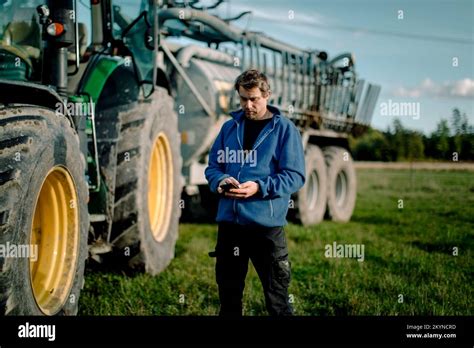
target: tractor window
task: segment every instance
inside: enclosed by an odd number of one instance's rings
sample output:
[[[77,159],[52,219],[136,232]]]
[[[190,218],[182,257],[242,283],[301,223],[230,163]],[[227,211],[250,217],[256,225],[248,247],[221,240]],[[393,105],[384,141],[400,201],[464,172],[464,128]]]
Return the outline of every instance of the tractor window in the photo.
[[[90,1],[80,0],[77,4],[79,27],[79,39],[81,47],[82,52],[82,44],[86,47],[90,45],[92,40],[92,16],[91,12]]]
[[[0,0],[0,77],[20,80],[31,79],[36,69],[38,71],[41,48],[41,31],[36,11],[36,7],[44,2],[44,0]]]
[[[124,29],[144,11],[148,11],[149,16],[151,15],[151,11],[152,5],[151,1],[145,0],[113,0],[113,16],[114,20],[113,25],[113,33],[115,38],[120,38]]]
[[[0,37],[3,45],[19,46],[19,48],[25,49],[27,54],[36,59],[41,45],[41,32],[36,11],[36,7],[45,0],[27,1],[0,0]],[[33,52],[32,48],[36,48],[37,52]]]
[[[151,90],[151,85],[153,81],[154,56],[153,43],[147,42],[153,34],[154,17],[153,12],[154,8],[153,4],[153,0],[115,0],[113,3],[113,34],[116,39],[123,39],[124,44],[128,47],[132,55],[133,62],[138,69],[141,81],[146,81],[151,83],[144,85],[146,92]]]

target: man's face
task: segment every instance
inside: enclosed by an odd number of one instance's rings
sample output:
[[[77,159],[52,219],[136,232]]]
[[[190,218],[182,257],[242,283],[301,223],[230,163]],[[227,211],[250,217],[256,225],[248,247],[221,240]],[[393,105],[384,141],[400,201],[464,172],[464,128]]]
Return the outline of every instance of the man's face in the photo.
[[[266,113],[267,109],[267,104],[270,93],[268,93],[265,97],[257,86],[251,89],[245,89],[240,85],[239,90],[240,102],[241,106],[245,113],[245,116],[249,119],[255,120],[262,119]]]

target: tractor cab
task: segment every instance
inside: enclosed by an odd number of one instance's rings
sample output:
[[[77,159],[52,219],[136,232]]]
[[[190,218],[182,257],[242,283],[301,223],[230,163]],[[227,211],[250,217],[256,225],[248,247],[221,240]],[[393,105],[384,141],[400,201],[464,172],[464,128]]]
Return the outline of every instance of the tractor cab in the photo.
[[[0,0],[0,78],[16,80],[33,80],[38,79],[38,72],[40,63],[42,44],[41,33],[41,29],[36,8],[44,1],[38,0],[22,0],[18,1],[8,0]]]
[[[0,0],[0,46],[2,61],[3,64],[1,70],[3,79],[8,77],[2,73],[13,72],[18,74],[16,79],[29,80],[35,80],[34,72],[38,73],[37,67],[42,57],[41,51],[43,47],[40,22],[37,7],[45,4],[45,0],[21,0],[17,1],[9,0]],[[90,18],[86,18],[87,24],[82,22],[78,22],[78,31],[79,57],[82,59],[90,42],[88,35],[90,28]],[[68,61],[70,65],[74,64],[76,59],[74,50],[71,48],[68,54]],[[78,15],[88,15],[82,10],[85,6],[80,2],[78,6]],[[9,64],[8,56],[15,56],[14,65]]]
[[[151,91],[155,53],[154,40],[155,9],[153,1],[145,0],[132,2],[123,0],[109,1],[78,1],[74,0],[56,1],[34,0],[0,0],[0,79],[34,82],[53,86],[62,85],[59,92],[64,92],[64,85],[69,83],[67,95],[74,94],[92,56],[96,55],[123,56],[128,57],[126,63],[132,65],[136,71],[136,77],[144,84],[148,83],[148,95]]]

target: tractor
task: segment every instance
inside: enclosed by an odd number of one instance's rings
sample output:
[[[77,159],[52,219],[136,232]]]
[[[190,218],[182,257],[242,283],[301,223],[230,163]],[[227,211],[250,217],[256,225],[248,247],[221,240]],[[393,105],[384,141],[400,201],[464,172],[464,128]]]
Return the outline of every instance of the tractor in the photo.
[[[354,207],[356,182],[347,136],[362,134],[368,126],[380,88],[358,79],[352,54],[344,53],[331,59],[325,51],[300,49],[260,33],[243,30],[231,23],[250,14],[246,11],[233,18],[222,18],[210,12],[222,5],[223,0],[205,7],[197,1],[147,0],[0,0],[0,253],[0,312],[6,315],[77,315],[80,291],[83,287],[86,261],[156,274],[164,270],[173,259],[180,219],[212,218],[218,198],[209,192],[204,176],[208,152],[221,126],[239,104],[232,84],[239,72],[255,67],[268,75],[273,92],[271,103],[280,108],[300,129],[306,153],[307,183],[290,201],[290,218],[305,225],[317,224],[325,217],[338,221],[349,221]]]

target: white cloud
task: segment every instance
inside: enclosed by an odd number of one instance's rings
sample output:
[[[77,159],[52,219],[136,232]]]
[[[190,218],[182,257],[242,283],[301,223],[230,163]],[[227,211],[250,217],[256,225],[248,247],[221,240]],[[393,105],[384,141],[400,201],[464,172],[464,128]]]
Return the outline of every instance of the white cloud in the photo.
[[[408,97],[417,98],[423,96],[434,97],[457,98],[474,98],[474,80],[469,78],[455,81],[446,81],[442,83],[438,83],[426,77],[418,86],[410,88],[408,87],[398,87],[393,90],[393,95],[400,97]]]

